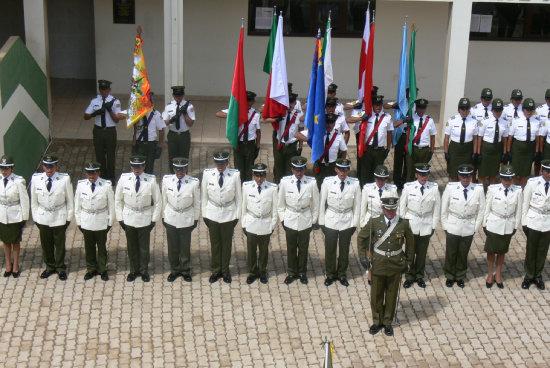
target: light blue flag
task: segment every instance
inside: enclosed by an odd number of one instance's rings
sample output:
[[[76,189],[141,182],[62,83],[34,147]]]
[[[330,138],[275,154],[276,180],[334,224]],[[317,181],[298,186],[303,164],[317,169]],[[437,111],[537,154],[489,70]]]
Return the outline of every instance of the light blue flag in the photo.
[[[398,109],[395,109],[395,115],[394,120],[400,120],[407,116],[408,108],[408,102],[406,96],[406,90],[408,82],[407,47],[407,28],[406,23],[403,27],[402,45],[400,58],[398,87],[397,92],[397,97],[396,101],[399,107]],[[393,146],[395,146],[403,133],[404,127],[401,125],[393,130],[392,135]]]
[[[316,84],[318,62],[319,50],[318,51],[319,46],[318,44],[320,41],[320,32],[316,39],[315,48],[312,65],[311,76],[307,99],[308,101],[304,119],[305,125],[308,130],[308,143],[311,147],[312,134],[314,127],[314,117]]]

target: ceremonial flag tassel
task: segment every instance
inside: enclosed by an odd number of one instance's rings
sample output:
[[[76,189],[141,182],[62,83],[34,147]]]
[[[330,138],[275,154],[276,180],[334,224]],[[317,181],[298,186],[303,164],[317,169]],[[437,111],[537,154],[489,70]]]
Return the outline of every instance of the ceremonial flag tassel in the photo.
[[[127,128],[129,128],[149,112],[154,106],[151,97],[150,85],[149,82],[142,47],[143,41],[141,35],[142,30],[140,25],[138,26],[134,50],[134,64],[132,76],[132,82],[127,115]]]

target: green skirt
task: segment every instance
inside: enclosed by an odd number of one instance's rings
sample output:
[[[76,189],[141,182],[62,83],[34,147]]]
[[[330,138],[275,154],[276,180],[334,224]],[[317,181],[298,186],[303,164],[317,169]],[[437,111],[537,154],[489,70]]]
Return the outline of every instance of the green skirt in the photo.
[[[465,164],[472,164],[473,146],[473,141],[464,143],[457,143],[452,140],[449,144],[449,154],[450,158],[448,164],[447,171],[449,176],[458,176],[458,166]]]
[[[505,254],[508,252],[512,236],[512,234],[502,235],[497,234],[487,231],[487,237],[486,242],[484,248],[485,252],[489,253],[498,254]]]
[[[494,144],[483,141],[481,145],[482,162],[478,169],[478,176],[496,176],[499,174],[500,166],[500,162],[503,151],[503,143],[501,142]]]
[[[511,149],[512,157],[512,166],[516,175],[519,176],[528,176],[531,174],[531,170],[533,161],[533,157],[536,150],[536,146],[534,141],[530,142],[520,141],[514,139],[512,143]]]
[[[22,239],[22,228],[21,223],[14,223],[8,224],[0,223],[0,239],[3,243],[8,244],[20,243]]]

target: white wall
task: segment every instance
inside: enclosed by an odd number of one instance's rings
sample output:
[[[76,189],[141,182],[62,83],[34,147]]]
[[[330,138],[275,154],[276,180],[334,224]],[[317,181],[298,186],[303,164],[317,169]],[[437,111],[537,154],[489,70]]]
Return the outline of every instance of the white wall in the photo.
[[[141,25],[143,29],[143,50],[152,91],[163,91],[164,85],[164,64],[163,57],[164,53],[163,38],[163,0],[136,0],[136,24],[131,25],[125,24],[113,24],[113,0],[94,0],[96,63],[96,79],[108,79],[113,82],[112,89],[113,93],[129,94],[133,62],[133,50],[137,25]]]

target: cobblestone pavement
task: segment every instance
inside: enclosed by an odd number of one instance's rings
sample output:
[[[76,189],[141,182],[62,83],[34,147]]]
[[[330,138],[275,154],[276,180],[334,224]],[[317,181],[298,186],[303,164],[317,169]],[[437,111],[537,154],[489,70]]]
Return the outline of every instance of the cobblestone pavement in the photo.
[[[521,232],[514,237],[503,271],[505,289],[485,289],[486,260],[483,250],[484,235],[475,235],[470,256],[466,288],[445,288],[442,268],[444,256],[444,232],[439,228],[433,237],[428,253],[426,290],[415,286],[401,292],[395,337],[386,337],[382,332],[374,337],[367,332],[371,323],[370,292],[365,276],[357,260],[355,235],[351,247],[348,289],[336,283],[328,288],[324,286],[324,246],[322,233],[315,230],[311,239],[308,265],[310,282],[307,286],[297,283],[288,286],[283,283],[286,269],[286,249],[282,227],[275,230],[271,241],[268,270],[269,284],[246,285],[246,244],[239,224],[234,237],[231,265],[233,284],[208,284],[210,253],[207,230],[202,220],[192,236],[192,283],[166,281],[169,270],[164,229],[159,223],[152,232],[151,261],[152,281],[128,283],[125,279],[128,269],[125,237],[117,223],[110,233],[108,271],[112,281],[104,282],[98,278],[84,283],[85,263],[82,237],[73,222],[67,232],[68,281],[62,282],[53,277],[41,281],[39,274],[43,268],[37,228],[30,223],[24,230],[21,261],[22,273],[19,279],[0,279],[0,361],[4,366],[105,367],[141,366],[236,367],[263,366],[286,367],[320,366],[323,361],[322,339],[329,338],[334,342],[334,365],[338,367],[401,366],[548,366],[550,362],[550,312],[548,291],[521,290],[525,237]],[[61,171],[69,172],[74,184],[82,176],[82,163],[94,157],[91,141],[67,141],[54,141],[49,151],[61,156]],[[196,175],[211,162],[211,154],[219,144],[192,148],[191,174]],[[129,143],[121,142],[118,149],[117,175],[126,168],[131,148]],[[434,175],[442,190],[445,183],[444,162],[440,150],[433,161]],[[167,171],[168,164],[164,153],[156,168],[157,177]],[[263,146],[260,160],[272,164],[269,146]],[[543,277],[550,279],[547,267]]]

